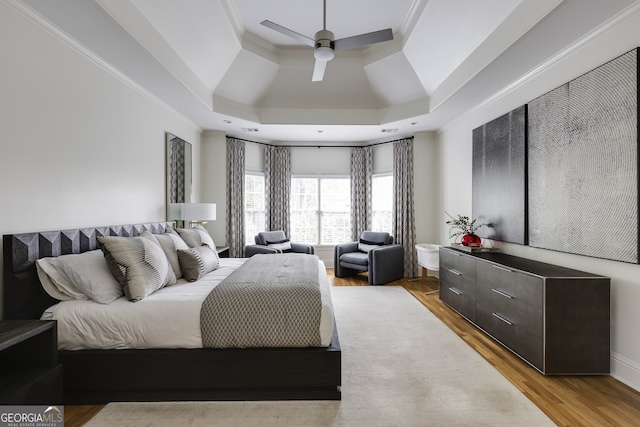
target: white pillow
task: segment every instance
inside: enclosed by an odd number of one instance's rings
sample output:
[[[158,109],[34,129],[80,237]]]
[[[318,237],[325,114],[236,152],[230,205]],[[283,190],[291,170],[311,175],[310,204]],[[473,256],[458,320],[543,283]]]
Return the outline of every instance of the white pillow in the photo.
[[[37,272],[44,289],[54,298],[60,300],[89,299],[102,304],[109,304],[123,295],[122,287],[112,274],[101,250],[95,250],[78,254],[70,254],[57,257],[49,257],[40,259],[36,262]]]
[[[275,249],[281,250],[282,252],[286,252],[291,250],[291,244],[289,239],[285,239],[285,240],[274,242],[266,241],[268,247]]]
[[[384,242],[375,242],[367,241],[363,239],[360,239],[358,245],[358,250],[362,252],[369,253],[371,250],[379,248],[379,247],[384,245]]]

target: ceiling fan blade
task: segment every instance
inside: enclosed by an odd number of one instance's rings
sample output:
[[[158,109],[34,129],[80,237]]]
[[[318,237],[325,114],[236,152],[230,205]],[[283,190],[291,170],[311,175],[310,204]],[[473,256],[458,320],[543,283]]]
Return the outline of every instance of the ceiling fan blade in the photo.
[[[345,38],[334,41],[334,50],[344,50],[363,46],[375,43],[393,40],[392,30],[389,28],[387,29],[381,30],[373,32]]]
[[[264,26],[274,30],[280,33],[295,39],[314,48],[315,44],[315,40],[298,33],[279,25],[268,20],[265,20],[260,23]]]
[[[313,82],[320,81],[322,82],[327,63],[326,61],[322,61],[316,60],[315,63],[312,79]]]

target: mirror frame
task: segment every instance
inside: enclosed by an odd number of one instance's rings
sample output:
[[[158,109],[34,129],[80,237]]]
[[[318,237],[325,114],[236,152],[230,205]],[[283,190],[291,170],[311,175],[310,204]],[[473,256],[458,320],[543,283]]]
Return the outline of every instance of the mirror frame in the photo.
[[[173,203],[191,203],[192,193],[192,144],[171,133],[167,132],[166,135],[166,179],[165,183],[166,193],[166,217],[169,222],[171,220],[170,213],[170,205]],[[184,200],[173,200],[171,188],[172,178],[174,165],[179,159],[173,158],[174,154],[182,154],[182,161],[184,165],[184,189],[183,187]],[[183,145],[183,150],[180,150],[179,145]],[[183,226],[178,223],[179,226]]]

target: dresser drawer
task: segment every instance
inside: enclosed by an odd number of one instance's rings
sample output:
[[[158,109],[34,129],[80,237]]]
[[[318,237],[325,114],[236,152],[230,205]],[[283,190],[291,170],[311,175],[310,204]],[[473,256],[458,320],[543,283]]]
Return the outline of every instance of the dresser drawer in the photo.
[[[465,277],[475,281],[476,275],[476,268],[477,260],[473,257],[464,254],[457,251],[445,248],[440,248],[439,257],[441,271],[444,268],[460,274]]]
[[[482,284],[488,287],[525,303],[541,309],[543,300],[543,279],[537,276],[531,275],[486,261],[479,261],[477,264],[476,273],[477,281]]]
[[[476,304],[476,314],[477,324],[487,333],[496,339],[502,344],[527,361],[540,370],[543,371],[543,339],[530,333],[511,319],[486,307],[481,304]]]
[[[471,321],[475,321],[476,316],[475,285],[474,281],[461,275],[457,274],[446,268],[440,268],[440,286],[439,295],[441,300],[462,315]]]
[[[537,307],[528,303],[517,297],[513,297],[493,287],[478,283],[476,287],[476,299],[477,303],[485,307],[490,311],[506,319],[535,336],[541,339],[543,338],[543,317],[541,307]]]

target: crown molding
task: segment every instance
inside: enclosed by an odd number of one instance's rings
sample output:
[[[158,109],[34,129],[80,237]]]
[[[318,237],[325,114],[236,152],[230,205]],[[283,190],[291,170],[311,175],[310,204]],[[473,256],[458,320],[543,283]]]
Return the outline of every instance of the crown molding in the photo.
[[[410,8],[404,23],[401,27],[399,33],[403,42],[407,39],[408,35],[410,35],[414,29],[423,13],[426,7],[429,0],[414,0]]]
[[[246,29],[237,11],[234,0],[222,0],[221,3],[232,26],[233,27],[239,41],[242,39],[246,32]]]
[[[121,72],[88,49],[76,41],[67,34],[59,29],[50,22],[42,17],[36,12],[24,3],[17,0],[0,0],[0,4],[1,2],[53,37],[81,55],[131,88],[143,95],[156,101],[161,102],[158,98],[132,80]]]
[[[568,46],[550,58],[489,97],[442,127],[440,130],[443,131],[453,126],[462,121],[472,114],[489,106],[503,99],[526,85],[526,84],[557,66],[564,61],[568,60],[580,51],[595,43],[607,35],[621,27],[629,21],[633,19],[640,19],[640,1],[637,1],[632,4],[594,29],[576,42]],[[612,54],[611,60],[618,55]]]
[[[84,46],[78,42],[65,32],[61,30],[49,21],[41,16],[33,8],[18,0],[0,0],[0,4],[3,4],[43,31],[80,55],[140,95],[166,110],[179,115],[189,124],[200,128],[200,126],[190,120],[142,86]]]

